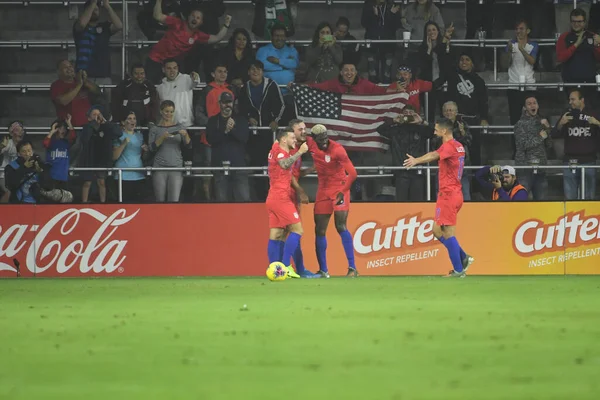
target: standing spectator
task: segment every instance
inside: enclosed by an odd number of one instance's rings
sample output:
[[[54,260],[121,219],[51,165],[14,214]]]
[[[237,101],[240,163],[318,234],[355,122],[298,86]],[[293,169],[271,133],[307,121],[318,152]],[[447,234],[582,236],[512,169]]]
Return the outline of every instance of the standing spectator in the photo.
[[[573,17],[572,13],[574,9],[573,4],[575,3],[571,0],[554,0],[554,8],[555,26],[557,32],[566,32],[569,28],[569,18],[571,18],[571,26],[572,28]],[[591,5],[589,0],[577,0],[577,8],[584,12],[586,15],[590,15],[590,9]]]
[[[272,39],[273,31],[273,27],[277,25],[282,27],[287,37],[293,36],[295,32],[292,9],[291,8],[293,2],[297,2],[297,0],[278,0],[277,2],[269,0],[254,0],[253,3],[255,8],[254,13],[254,17],[252,27],[252,31],[258,38],[262,38],[266,40]]]
[[[313,35],[311,46],[306,49],[306,61],[308,65],[308,71],[307,82],[320,82],[338,77],[339,71],[339,66],[343,60],[343,51],[341,46],[336,43],[336,38],[332,33],[332,28],[328,22],[321,22],[317,27]]]
[[[52,83],[50,89],[51,97],[56,109],[57,118],[65,120],[68,114],[72,116],[72,122],[75,127],[81,127],[88,123],[87,112],[91,106],[90,95],[95,95],[100,93],[99,87],[89,80],[88,81],[86,71],[79,71],[76,75],[71,61],[63,60],[58,63],[58,75],[59,79]]]
[[[46,162],[51,166],[50,177],[52,179],[54,188],[67,190],[67,185],[69,174],[69,151],[76,139],[76,133],[71,122],[71,117],[69,114],[66,120],[55,120],[52,125],[49,133],[43,142],[43,146],[47,149],[46,158]]]
[[[47,179],[47,175],[50,169],[48,165],[41,162],[39,157],[33,153],[32,143],[27,140],[22,140],[16,146],[18,157],[7,165],[4,169],[6,180],[6,185],[10,192],[10,203],[19,203],[34,204],[38,202],[39,196],[40,183]]]
[[[412,4],[405,7],[402,14],[402,25],[405,30],[411,33],[411,39],[420,40],[424,40],[425,28],[425,24],[431,21],[435,23],[439,29],[444,30],[445,28],[444,22],[440,11],[438,7],[434,5],[432,0],[418,0]]]
[[[583,92],[579,89],[570,91],[569,100],[570,110],[565,113],[558,122],[553,131],[553,137],[559,137],[564,138],[564,161],[569,164],[586,165],[596,165],[597,155],[599,149],[598,142],[600,138],[600,123],[591,109],[586,104]],[[581,199],[581,169],[577,169],[575,173],[568,167],[563,170],[563,181],[565,200],[572,200]],[[585,200],[595,199],[596,180],[597,170],[593,168],[586,168],[585,173]]]
[[[562,63],[562,78],[565,83],[591,83],[595,82],[596,70],[596,64],[600,59],[600,35],[585,30],[586,19],[586,13],[582,9],[578,8],[571,11],[570,15],[571,23],[571,31],[562,33],[557,40],[556,49],[557,62]],[[595,95],[595,89],[586,90],[590,101]]]
[[[530,30],[525,20],[521,20],[517,22],[515,29],[516,33],[516,38],[509,41],[505,50],[510,58],[510,66],[508,70],[509,83],[513,84],[526,83],[535,83],[534,67],[539,49],[538,43],[529,40],[529,36]],[[524,99],[529,96],[517,86],[512,86],[507,90],[510,118],[510,124],[513,125],[518,121],[522,114]],[[534,87],[528,87],[527,90],[534,90]]]
[[[248,73],[250,79],[244,85],[239,98],[239,113],[248,120],[249,125],[253,127],[270,127],[272,131],[260,130],[255,130],[248,140],[249,166],[265,166],[268,154],[273,144],[273,132],[276,132],[285,107],[282,94],[276,83],[268,78],[263,77],[263,64],[257,60],[250,65]],[[268,188],[267,179],[259,178],[254,185],[257,200],[262,201],[266,199]]]
[[[233,33],[227,45],[223,50],[220,57],[224,61],[228,71],[227,80],[236,90],[242,87],[247,78],[248,70],[251,64],[255,59],[250,36],[247,30],[238,27]]]
[[[196,43],[217,43],[225,38],[231,21],[231,16],[226,15],[224,24],[217,35],[209,35],[199,30],[204,18],[201,10],[194,8],[190,11],[186,21],[163,14],[162,9],[162,0],[156,0],[153,16],[159,22],[168,26],[169,29],[159,42],[153,46],[146,64],[146,73],[150,82],[157,83],[160,81],[163,64],[167,60],[182,56],[190,51]]]
[[[132,110],[122,122],[123,129],[121,137],[113,140],[113,149],[112,158],[117,168],[143,168],[143,163],[142,158],[144,153],[148,151],[148,147],[144,142],[143,135],[136,128],[137,121],[135,113]],[[143,198],[143,192],[145,180],[145,173],[142,171],[122,171],[122,196],[123,202],[130,203],[142,202]],[[115,175],[115,179],[118,179],[118,175]]]
[[[91,107],[87,114],[89,123],[84,126],[80,137],[82,148],[82,152],[79,167],[90,168],[108,168],[112,167],[112,143],[114,139],[119,138],[122,134],[118,125],[107,122],[104,116],[102,107],[96,105]],[[98,188],[100,202],[106,203],[106,189],[105,178],[107,174],[103,169],[102,171],[85,171],[81,173],[83,182],[82,191],[82,203],[88,203],[91,184],[95,177]]]
[[[151,150],[155,153],[153,167],[156,168],[179,168],[183,167],[183,157],[182,148],[190,149],[191,145],[191,139],[183,124],[177,122],[175,118],[176,112],[176,105],[171,101],[167,100],[162,102],[160,107],[161,115],[161,119],[157,125],[150,126],[149,139]],[[183,184],[183,173],[180,171],[154,171],[152,176],[155,196],[155,201],[160,202],[178,202]]]
[[[147,39],[152,41],[161,39],[167,31],[167,26],[160,23],[153,17],[154,9],[157,0],[151,0],[144,5],[138,13],[137,19],[140,29]],[[162,5],[162,12],[166,15],[184,20],[185,18],[182,7],[179,0],[163,0]]]
[[[0,177],[0,187],[6,188],[4,171],[6,166],[13,161],[17,159],[18,155],[17,149],[17,145],[25,136],[25,130],[22,121],[14,121],[9,124],[8,129],[9,134],[0,141],[0,158],[1,162]]]
[[[207,139],[212,148],[211,162],[213,167],[245,167],[246,147],[249,135],[248,121],[242,116],[233,116],[233,96],[227,92],[223,92],[220,97],[219,102],[221,109],[220,114],[210,118],[207,125]],[[214,171],[216,195],[217,202],[227,202],[232,200],[238,202],[250,202],[248,175],[246,171],[228,171],[228,176],[222,171]]]
[[[76,67],[77,71],[86,71],[89,78],[98,85],[108,85],[112,83],[111,78],[111,62],[109,42],[110,42],[110,37],[123,29],[123,25],[120,19],[111,6],[109,0],[103,0],[101,3],[96,0],[87,0],[84,6],[84,10],[75,23],[73,27],[73,35],[76,47],[77,54]],[[110,21],[103,22],[99,22],[100,13],[99,4],[103,6],[107,12]]]
[[[340,73],[338,77],[320,83],[310,84],[308,85],[321,90],[343,94],[385,94],[387,89],[358,76],[356,65],[346,62],[341,65]]]
[[[523,110],[521,119],[514,125],[514,132],[516,144],[516,150],[515,163],[517,166],[522,165],[547,165],[547,150],[552,148],[552,140],[550,136],[551,127],[547,119],[542,117],[539,113],[539,106],[537,100],[534,96],[530,96],[525,101],[525,106]],[[537,201],[546,200],[548,185],[547,179],[545,171],[542,169],[535,173],[531,170],[526,170],[521,179],[521,184],[527,188],[529,193],[533,193],[533,199]]]
[[[343,62],[347,62],[351,63],[355,65],[359,65],[361,58],[361,45],[358,43],[340,43],[343,51]],[[340,41],[353,40],[357,40],[349,31],[350,26],[350,22],[347,17],[341,16],[343,17],[339,17],[336,23],[336,29],[334,33],[336,39]]]
[[[193,89],[200,84],[200,80],[199,76],[196,72],[192,72],[190,76],[179,72],[178,62],[174,59],[170,59],[165,61],[163,69],[165,76],[160,84],[156,88],[161,105],[166,100],[172,101],[175,105],[176,112],[175,117],[176,123],[180,123],[186,128],[193,125],[194,121],[193,98]]]
[[[117,86],[112,92],[112,116],[115,121],[124,121],[127,117],[130,111],[134,112],[138,119],[137,123],[143,126],[147,126],[149,122],[154,122],[159,103],[158,95],[155,87],[151,82],[146,79],[145,70],[142,64],[137,63],[132,66],[131,71],[131,76],[120,83]]]
[[[365,0],[361,16],[361,23],[365,30],[365,39],[378,40],[396,40],[396,32],[401,26],[401,15],[400,6],[388,0]],[[369,73],[369,78],[372,82],[377,83],[381,82],[389,84],[391,81],[392,65],[395,46],[392,42],[383,44],[372,44],[367,56]]]
[[[197,114],[201,115],[199,123],[205,124],[209,118],[220,113],[219,99],[223,92],[229,92],[233,97],[233,93],[227,81],[228,71],[225,62],[221,61],[217,61],[211,75],[213,79],[201,92],[199,98]]]
[[[407,93],[409,97],[406,103],[414,108],[415,112],[420,114],[421,110],[420,103],[420,95],[423,93],[432,91],[432,82],[413,78],[412,68],[407,64],[401,64],[399,67],[396,75],[397,81],[392,83],[387,89],[387,93]]]

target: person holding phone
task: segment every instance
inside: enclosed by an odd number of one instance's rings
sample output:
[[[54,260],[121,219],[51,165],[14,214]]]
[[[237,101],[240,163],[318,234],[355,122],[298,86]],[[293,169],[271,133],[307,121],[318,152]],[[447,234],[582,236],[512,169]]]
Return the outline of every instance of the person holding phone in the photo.
[[[418,114],[420,111],[420,97],[421,93],[430,92],[432,89],[432,82],[413,78],[412,67],[405,63],[399,65],[396,76],[397,81],[392,83],[387,89],[387,93],[407,93],[409,97],[405,103],[412,106]]]
[[[69,151],[76,139],[76,133],[71,122],[71,115],[68,114],[66,120],[58,119],[51,125],[51,129],[47,136],[42,143],[47,150],[46,160],[52,167],[50,173],[50,178],[52,179],[54,188],[67,189],[67,185],[69,172],[69,162],[70,164]]]
[[[321,22],[317,27],[313,35],[312,44],[306,51],[306,57],[308,68],[307,82],[312,83],[316,83],[328,80],[339,76],[339,66],[343,60],[343,50],[340,44],[336,43],[336,38],[333,34],[333,30],[331,26],[328,22]]]

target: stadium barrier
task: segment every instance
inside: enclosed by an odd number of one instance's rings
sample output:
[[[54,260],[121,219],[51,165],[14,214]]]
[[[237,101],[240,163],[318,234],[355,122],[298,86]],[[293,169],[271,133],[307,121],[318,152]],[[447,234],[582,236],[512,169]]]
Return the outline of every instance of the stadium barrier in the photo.
[[[76,206],[42,205],[3,206],[0,234],[0,277],[17,277],[17,265],[22,277],[128,277],[151,276],[262,276],[268,263],[266,248],[268,236],[267,212],[264,204],[254,204],[159,205],[88,205]],[[457,232],[461,246],[476,260],[469,270],[469,275],[547,275],[600,274],[600,202],[554,202],[545,203],[466,203],[461,210]],[[430,203],[361,203],[352,205],[347,227],[353,235],[357,267],[362,275],[442,275],[451,268],[445,249],[432,235],[434,208]],[[347,265],[340,239],[331,223],[328,232],[328,262],[331,275],[345,275]],[[317,267],[314,246],[314,225],[312,219],[312,204],[301,209],[305,234],[302,240],[306,267],[313,270]]]

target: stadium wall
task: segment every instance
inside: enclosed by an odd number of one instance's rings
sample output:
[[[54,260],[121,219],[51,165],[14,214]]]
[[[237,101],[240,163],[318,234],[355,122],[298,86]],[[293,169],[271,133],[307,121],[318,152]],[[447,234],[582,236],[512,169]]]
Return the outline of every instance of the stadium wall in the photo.
[[[0,277],[16,277],[18,262],[22,277],[123,277],[146,276],[262,276],[267,265],[266,245],[268,234],[266,210],[264,204],[150,205],[129,205],[115,204],[86,206],[26,205],[0,207]],[[600,274],[600,202],[531,202],[527,203],[469,203],[464,205],[459,216],[457,235],[463,248],[477,259],[469,271],[471,275],[533,275]],[[434,206],[430,203],[363,203],[352,205],[348,227],[353,234],[358,268],[362,275],[442,275],[451,268],[445,249],[432,235]],[[332,275],[345,275],[347,265],[339,237],[331,223],[328,233],[328,264]],[[305,234],[302,240],[306,266],[314,271],[317,265],[314,250],[314,225],[312,219],[312,204],[302,207]]]

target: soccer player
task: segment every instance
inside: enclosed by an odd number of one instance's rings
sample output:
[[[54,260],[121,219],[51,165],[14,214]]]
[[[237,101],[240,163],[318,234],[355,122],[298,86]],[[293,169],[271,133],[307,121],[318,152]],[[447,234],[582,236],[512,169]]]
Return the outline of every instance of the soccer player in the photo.
[[[301,277],[292,270],[290,259],[299,245],[302,233],[302,227],[297,209],[290,196],[290,189],[292,177],[292,166],[308,150],[307,143],[302,144],[295,155],[290,155],[290,150],[295,147],[296,141],[293,131],[283,130],[277,133],[277,141],[273,145],[268,157],[268,169],[270,185],[266,203],[269,214],[269,226],[270,230],[268,248],[269,263],[281,260],[288,269],[288,276],[295,278]],[[284,244],[283,242],[286,231],[290,232]],[[280,259],[280,249],[283,243],[283,256]]]
[[[332,212],[334,216],[335,227],[341,238],[348,263],[348,269],[347,276],[352,277],[358,276],[354,258],[354,252],[352,235],[347,229],[346,225],[350,203],[350,188],[358,175],[343,146],[328,138],[327,130],[325,126],[318,124],[311,129],[312,138],[307,138],[308,148],[312,155],[318,178],[318,186],[314,209],[316,244],[316,253],[320,269],[317,273],[329,279],[326,257],[327,242],[326,233]]]
[[[433,230],[434,235],[447,249],[453,268],[447,276],[463,278],[467,269],[475,259],[466,254],[460,246],[455,236],[455,230],[457,215],[463,204],[462,186],[461,181],[465,158],[465,150],[462,144],[453,138],[453,121],[442,117],[435,125],[435,136],[442,138],[442,145],[436,150],[417,158],[407,154],[407,158],[403,164],[407,168],[439,160],[439,188]]]

